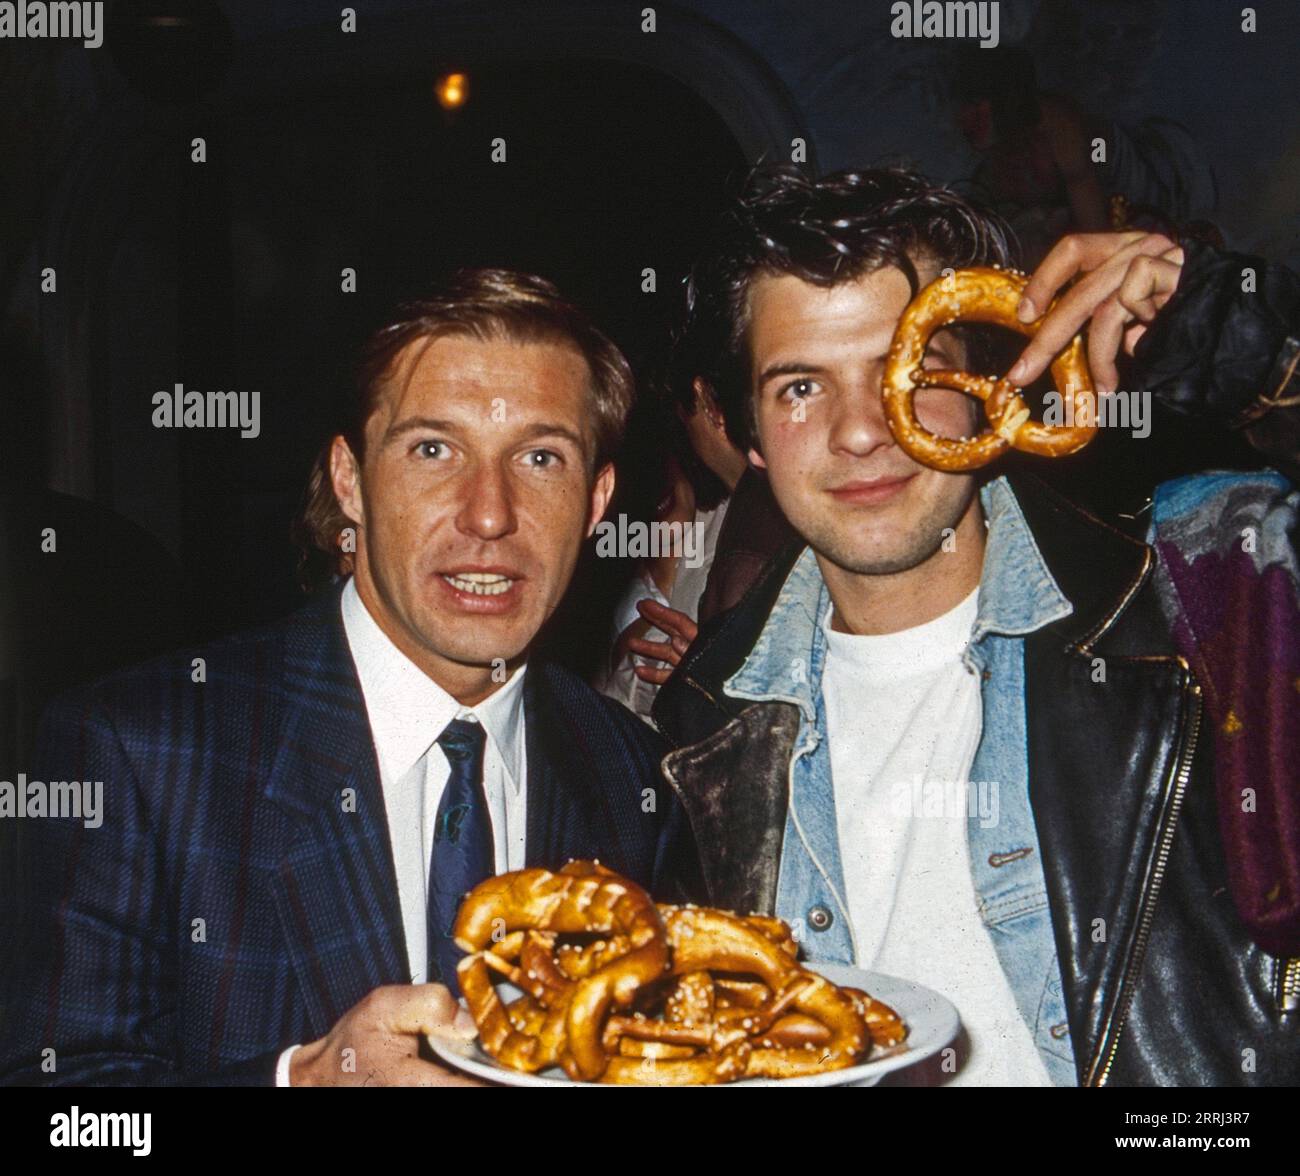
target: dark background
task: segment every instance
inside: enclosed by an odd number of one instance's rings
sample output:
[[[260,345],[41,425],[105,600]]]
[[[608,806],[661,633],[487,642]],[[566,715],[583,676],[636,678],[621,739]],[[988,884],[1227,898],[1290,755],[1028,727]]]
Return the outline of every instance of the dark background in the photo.
[[[52,691],[106,668],[287,612],[300,600],[287,528],[360,332],[379,310],[455,264],[495,264],[541,272],[586,307],[643,371],[651,370],[680,297],[680,278],[736,178],[757,159],[787,159],[797,137],[819,171],[906,158],[946,182],[968,181],[976,161],[955,127],[943,44],[891,38],[889,3],[846,0],[656,4],[657,31],[641,32],[643,3],[357,2],[358,32],[341,33],[338,4],[278,0],[117,0],[103,49],[62,42],[0,42],[0,503],[0,768],[19,770],[37,712]],[[1215,191],[1209,215],[1233,247],[1300,262],[1300,89],[1295,61],[1300,15],[1291,2],[1256,3],[1260,32],[1240,32],[1240,6],[1209,0],[1162,3],[1002,0],[1000,39],[1033,51],[1040,80],[1113,120],[1178,119]],[[1157,479],[1207,466],[1250,463],[1249,452],[1164,417],[1142,447],[1113,432],[1048,475],[1102,511],[1123,509]],[[263,432],[153,429],[151,396],[182,381],[187,389],[260,391]],[[586,564],[573,593],[584,636],[553,642],[561,653],[595,648],[616,569]],[[434,80],[449,67],[469,73],[470,101],[450,115],[433,101]],[[58,552],[39,552],[43,527],[56,528]],[[56,269],[58,293],[40,293],[43,268]],[[206,138],[207,163],[190,162],[193,137]],[[342,268],[357,270],[358,293],[341,292]],[[507,163],[489,161],[493,138],[507,140]],[[657,290],[642,292],[644,268],[656,270]]]

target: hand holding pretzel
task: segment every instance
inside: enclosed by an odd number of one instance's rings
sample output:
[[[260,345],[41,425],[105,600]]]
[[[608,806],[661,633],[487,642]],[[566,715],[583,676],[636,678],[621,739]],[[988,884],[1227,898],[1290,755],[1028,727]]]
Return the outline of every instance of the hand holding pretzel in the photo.
[[[1038,376],[1058,349],[1087,325],[1088,361],[1102,396],[1114,391],[1119,384],[1115,361],[1121,347],[1130,355],[1151,321],[1177,290],[1185,257],[1184,250],[1162,233],[1133,232],[1068,234],[1049,252],[1026,286],[1017,316],[1023,321],[1039,320],[1037,332],[1007,377],[1023,386]],[[1052,307],[1044,316],[1041,308]]]
[[[1035,422],[1016,385],[1006,378],[998,379],[957,371],[924,369],[923,361],[930,338],[937,331],[958,321],[976,321],[1001,325],[1033,337],[1039,328],[1037,322],[1024,322],[1016,315],[1027,282],[1023,274],[994,268],[974,268],[948,272],[925,288],[903,313],[892,342],[883,379],[883,402],[889,428],[900,446],[917,461],[943,471],[967,471],[987,464],[1011,447],[1046,456],[1064,456],[1085,446],[1096,432],[1095,400],[1081,340],[1075,337],[1051,365],[1058,392],[1071,400],[1073,425],[1057,427]],[[991,429],[972,438],[950,439],[931,434],[915,417],[914,395],[922,387],[949,387],[981,399]]]

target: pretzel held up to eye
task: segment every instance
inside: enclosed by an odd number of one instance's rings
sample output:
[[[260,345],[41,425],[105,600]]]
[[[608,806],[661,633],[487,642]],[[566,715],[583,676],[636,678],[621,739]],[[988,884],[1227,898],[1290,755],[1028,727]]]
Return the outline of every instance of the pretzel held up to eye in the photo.
[[[1019,390],[1007,381],[960,371],[925,369],[922,362],[932,334],[957,321],[983,322],[1004,326],[1028,336],[1035,334],[1042,319],[1022,324],[1015,312],[1027,280],[1021,273],[993,268],[972,268],[949,272],[928,285],[907,307],[896,329],[886,363],[882,395],[888,426],[899,445],[915,460],[933,468],[951,472],[971,470],[987,464],[1011,447],[1054,458],[1078,451],[1092,439],[1096,431],[1095,398],[1080,336],[1050,366],[1058,393],[1072,402],[1072,426],[1051,426],[1033,421]],[[968,439],[943,438],[927,430],[916,418],[914,398],[919,387],[947,387],[981,399],[991,429]]]

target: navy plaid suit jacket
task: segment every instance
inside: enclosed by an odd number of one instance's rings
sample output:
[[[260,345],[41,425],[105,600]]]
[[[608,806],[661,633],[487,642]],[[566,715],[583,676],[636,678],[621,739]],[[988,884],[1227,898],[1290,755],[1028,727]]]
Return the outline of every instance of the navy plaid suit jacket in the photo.
[[[9,951],[0,1040],[0,1079],[8,1083],[272,1084],[277,1056],[286,1045],[319,1038],[371,988],[410,980],[381,786],[364,704],[342,625],[337,587],[282,622],[222,640],[196,653],[206,661],[206,683],[193,682],[190,652],[155,660],[63,696],[45,715],[29,780],[103,780],[103,825],[88,829],[80,819],[26,818],[21,822],[26,879],[23,928]],[[559,667],[533,663],[525,676],[527,791],[526,859],[530,866],[558,867],[571,858],[595,858],[643,884],[662,900],[698,897],[698,861],[687,821],[658,767],[667,746],[632,714]],[[53,1073],[40,1066],[46,1049],[54,1049]]]

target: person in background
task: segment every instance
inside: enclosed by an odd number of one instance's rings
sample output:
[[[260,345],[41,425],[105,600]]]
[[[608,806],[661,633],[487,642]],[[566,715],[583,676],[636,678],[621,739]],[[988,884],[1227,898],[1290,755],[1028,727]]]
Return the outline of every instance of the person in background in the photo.
[[[1112,198],[1119,197],[1129,206],[1158,210],[1168,223],[1181,223],[1213,212],[1218,196],[1214,176],[1197,143],[1183,126],[1169,119],[1151,118],[1131,127],[1093,114],[1071,97],[1040,88],[1032,55],[1022,47],[960,47],[955,50],[954,91],[957,124],[981,160],[972,180],[979,195],[1009,221],[1019,240],[1023,263],[1032,267],[1067,232],[1093,232],[1115,227]]]
[[[638,566],[614,613],[612,650],[606,667],[594,682],[598,689],[622,702],[648,721],[657,689],[671,671],[663,662],[668,648],[684,653],[703,622],[735,604],[795,535],[774,501],[764,473],[752,466],[727,431],[725,418],[714,390],[715,369],[723,354],[714,307],[694,297],[692,284],[684,324],[676,336],[666,379],[649,402],[647,435],[659,441],[642,460],[650,465],[660,456],[660,492],[651,513],[655,522],[695,527],[690,556],[670,552],[645,559]]]
[[[637,465],[637,472],[650,491],[648,508],[640,512],[663,539],[635,560],[632,576],[614,608],[609,658],[592,682],[599,691],[623,703],[647,722],[658,683],[641,672],[648,667],[643,654],[660,646],[678,626],[694,625],[719,535],[738,476],[733,458],[744,464],[744,458],[711,434],[708,425],[692,427],[666,398],[652,394],[639,403],[632,441],[622,460]],[[669,627],[667,632],[657,626],[661,621]]]

